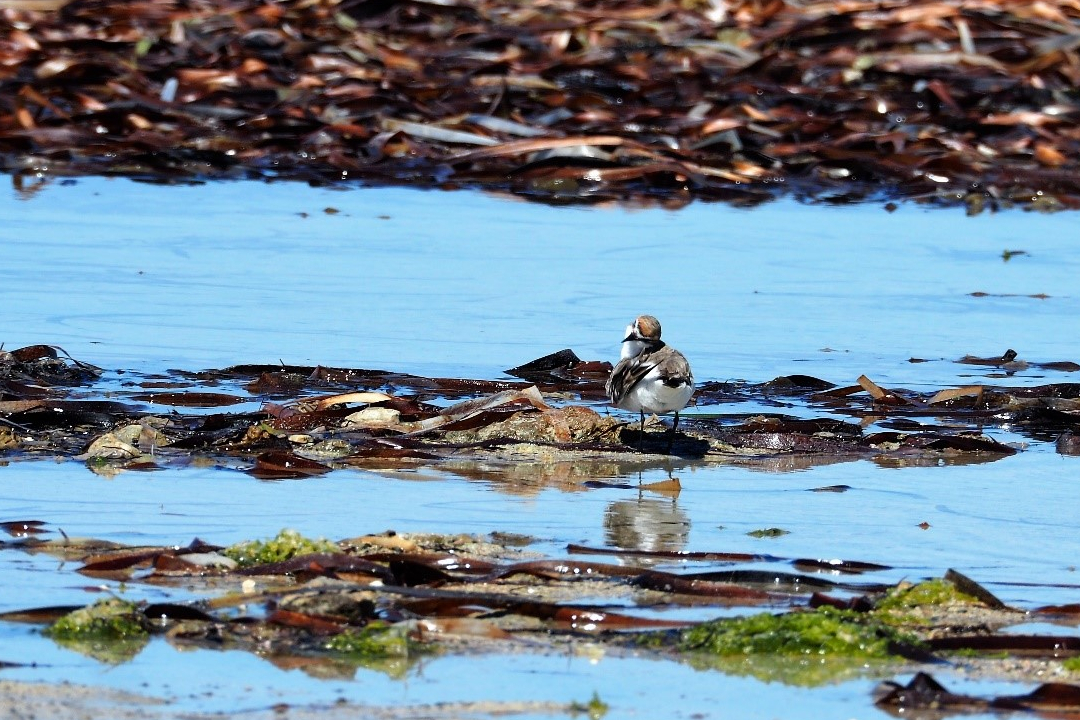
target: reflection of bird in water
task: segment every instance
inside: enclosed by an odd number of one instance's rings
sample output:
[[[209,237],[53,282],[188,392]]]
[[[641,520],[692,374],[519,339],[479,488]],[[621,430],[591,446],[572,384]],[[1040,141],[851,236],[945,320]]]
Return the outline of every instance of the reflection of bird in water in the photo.
[[[684,549],[687,543],[691,524],[689,518],[673,501],[640,498],[636,500],[622,500],[613,502],[605,509],[604,518],[605,541],[607,545],[619,548],[646,551],[676,551]]]
[[[641,430],[639,445],[644,436],[645,413],[674,413],[674,421],[668,440],[668,450],[670,454],[679,419],[679,413],[689,401],[693,393],[693,376],[688,362],[682,354],[661,340],[661,326],[655,317],[643,314],[627,327],[620,354],[621,358],[609,377],[606,389],[612,404],[621,409],[640,412]]]

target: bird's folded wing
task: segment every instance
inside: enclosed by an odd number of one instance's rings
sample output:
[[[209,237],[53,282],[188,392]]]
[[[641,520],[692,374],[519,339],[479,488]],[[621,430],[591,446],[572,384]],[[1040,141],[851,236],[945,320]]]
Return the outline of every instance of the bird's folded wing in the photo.
[[[618,398],[625,395],[659,364],[650,358],[643,358],[639,356],[622,361],[617,365],[610,378],[608,384],[609,395],[613,398]]]

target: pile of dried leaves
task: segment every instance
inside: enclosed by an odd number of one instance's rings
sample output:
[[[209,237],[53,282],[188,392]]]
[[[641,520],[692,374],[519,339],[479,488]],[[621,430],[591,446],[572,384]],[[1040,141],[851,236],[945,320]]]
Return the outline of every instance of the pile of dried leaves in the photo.
[[[1080,206],[1080,6],[1073,0],[1018,3],[1001,0],[765,1],[685,0],[506,3],[498,0],[227,0],[144,0],[116,4],[93,0],[0,0],[0,167],[14,173],[20,186],[36,176],[113,173],[159,179],[282,177],[318,182],[352,181],[498,189],[546,201],[657,200],[676,206],[695,198],[755,204],[786,193],[839,201],[869,197],[909,198],[967,205],[972,212],[1006,203],[1047,209]]]
[[[109,379],[92,365],[61,357],[56,348],[38,345],[0,354],[0,457],[8,460],[48,457],[75,458],[102,472],[186,464],[199,457],[228,466],[240,465],[262,478],[304,477],[346,467],[387,468],[404,464],[449,466],[469,459],[554,465],[562,462],[639,464],[667,451],[667,430],[654,418],[641,436],[637,421],[628,422],[608,414],[604,383],[611,367],[607,362],[583,361],[567,349],[507,371],[524,381],[433,378],[376,370],[250,365],[200,372],[173,371],[165,376],[149,377],[126,373]],[[843,388],[810,376],[787,376],[765,383],[704,383],[694,396],[697,409],[674,438],[673,454],[696,462],[807,465],[868,458],[889,465],[988,462],[1016,453],[1018,448],[983,434],[989,428],[1004,428],[1039,441],[1056,442],[1060,453],[1076,454],[1079,445],[1073,432],[1080,422],[1080,383],[1055,383],[1032,387],[970,386],[927,392],[883,389],[865,376]],[[702,409],[744,402],[777,409],[776,413],[702,413]],[[962,358],[960,362],[999,367],[1029,367],[1011,351],[1000,358]],[[1068,372],[1080,366],[1059,362],[1042,366]],[[798,417],[787,412],[799,405],[807,409]],[[821,417],[806,418],[807,411],[820,411]],[[613,467],[610,476],[626,475]]]

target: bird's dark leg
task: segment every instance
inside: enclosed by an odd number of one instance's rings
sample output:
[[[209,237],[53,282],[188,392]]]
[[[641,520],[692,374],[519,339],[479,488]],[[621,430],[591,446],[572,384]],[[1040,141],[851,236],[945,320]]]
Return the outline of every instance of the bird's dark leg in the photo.
[[[641,420],[639,435],[639,439],[638,448],[639,452],[643,450],[644,430],[644,411],[642,408],[640,411],[640,422]]]
[[[667,453],[670,455],[672,452],[673,444],[679,420],[679,413],[675,411],[673,425],[668,438],[668,442]]]

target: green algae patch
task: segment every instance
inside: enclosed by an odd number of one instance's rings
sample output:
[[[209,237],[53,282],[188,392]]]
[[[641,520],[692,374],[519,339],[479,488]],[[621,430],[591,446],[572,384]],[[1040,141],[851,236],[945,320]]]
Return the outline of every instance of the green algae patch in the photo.
[[[44,634],[55,639],[71,639],[85,637],[119,638],[148,635],[147,622],[144,615],[135,603],[114,598],[109,598],[72,612],[62,617],[51,626],[44,630]]]
[[[913,642],[894,629],[864,614],[824,607],[812,611],[777,614],[768,613],[706,622],[676,634],[675,648],[687,654],[686,661],[693,666],[718,670],[727,674],[752,676],[764,681],[809,687],[841,681],[865,674],[868,670],[899,660],[894,648]]]
[[[861,658],[887,658],[892,656],[891,644],[899,639],[893,630],[860,614],[828,608],[821,608],[810,612],[793,612],[776,615],[768,613],[706,622],[682,632],[677,646],[680,650],[704,652],[720,656],[767,654],[772,655],[830,655]]]
[[[932,579],[914,585],[903,583],[892,590],[881,600],[877,603],[875,609],[879,611],[901,611],[924,606],[938,606],[952,604],[980,604],[979,600],[973,596],[963,593],[952,583],[943,579]]]
[[[408,657],[411,651],[420,648],[420,644],[410,640],[408,636],[408,628],[401,625],[394,626],[374,622],[359,630],[349,630],[333,637],[325,645],[326,649],[340,654],[363,658]]]
[[[389,625],[379,622],[374,622],[361,629],[346,631],[328,640],[323,647],[343,660],[370,670],[381,672],[392,678],[400,678],[405,676],[411,664],[421,655],[431,651],[430,645],[412,640],[409,635],[411,629],[407,623]]]
[[[746,533],[748,536],[760,539],[765,538],[777,538],[791,533],[790,531],[775,527],[770,528],[758,529]]]
[[[283,529],[274,538],[264,541],[255,540],[238,543],[225,549],[222,554],[233,559],[242,566],[247,566],[285,561],[297,556],[314,553],[334,553],[342,551],[338,545],[328,540],[321,538],[313,540],[305,537],[295,530]]]
[[[149,622],[136,604],[115,598],[109,598],[72,612],[60,618],[42,632],[60,645],[108,664],[116,664],[128,661],[140,652],[149,640]]]
[[[599,720],[605,716],[610,709],[609,705],[601,700],[598,693],[594,692],[590,700],[584,703],[575,701],[570,705],[569,710],[572,715],[585,714],[592,720]]]
[[[1080,656],[1075,656],[1064,660],[1063,659],[1062,666],[1066,671],[1077,674],[1080,674]]]
[[[947,580],[937,578],[915,584],[902,583],[890,591],[876,603],[873,614],[883,622],[892,624],[917,625],[924,625],[931,621],[925,614],[961,606],[980,606],[984,604],[977,598],[961,591],[953,583]]]

